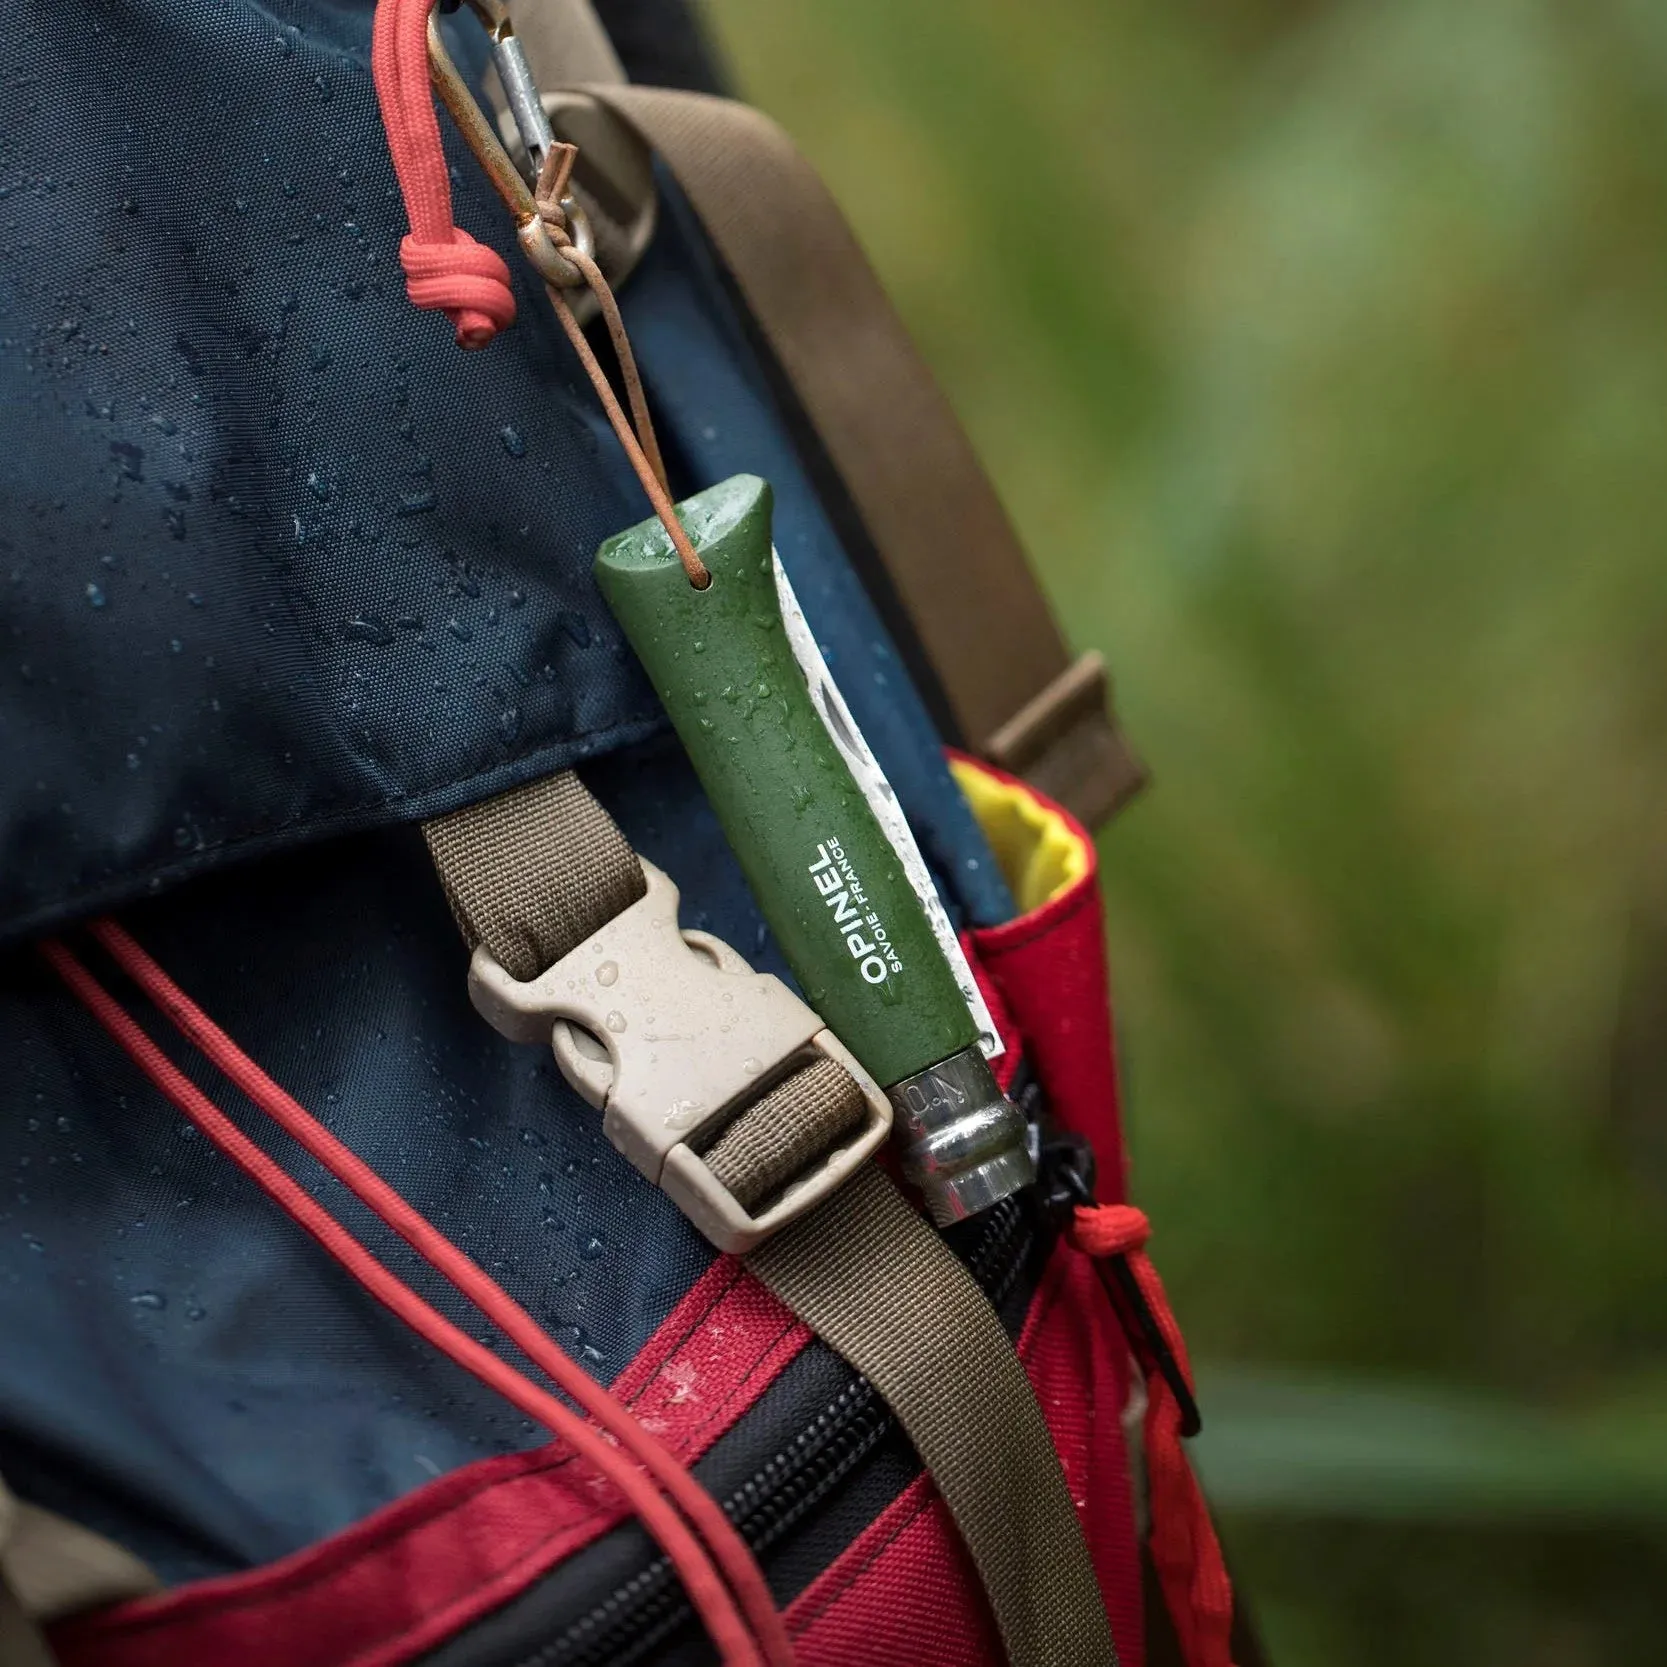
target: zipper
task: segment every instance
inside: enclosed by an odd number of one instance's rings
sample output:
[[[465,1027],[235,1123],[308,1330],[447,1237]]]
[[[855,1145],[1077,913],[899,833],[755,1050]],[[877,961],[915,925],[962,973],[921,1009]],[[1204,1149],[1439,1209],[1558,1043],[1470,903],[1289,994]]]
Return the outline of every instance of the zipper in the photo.
[[[864,1377],[857,1376],[816,1418],[721,1503],[724,1511],[754,1553],[765,1552],[826,1499],[895,1427],[891,1410]],[[516,1662],[514,1667],[628,1667],[691,1619],[692,1613],[668,1558],[660,1555],[552,1640]],[[1016,1197],[1008,1197],[987,1212],[978,1239],[966,1257],[968,1269],[997,1307],[1011,1291],[1025,1264],[1033,1237],[1031,1214]]]

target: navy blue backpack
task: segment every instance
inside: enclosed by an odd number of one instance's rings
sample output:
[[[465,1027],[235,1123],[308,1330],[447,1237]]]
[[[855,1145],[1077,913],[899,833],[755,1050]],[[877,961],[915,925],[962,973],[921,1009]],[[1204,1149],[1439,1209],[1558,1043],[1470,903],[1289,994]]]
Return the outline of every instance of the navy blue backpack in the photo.
[[[0,1049],[0,1663],[489,1667],[753,1659],[712,1644],[664,1551],[611,1486],[478,1372],[421,1337],[295,1214],[316,1210],[509,1375],[529,1373],[512,1337],[443,1283],[376,1209],[262,1113],[280,1092],[477,1269],[692,1472],[755,1560],[804,1667],[932,1667],[1020,1658],[991,1584],[897,1412],[871,1381],[624,1160],[545,1048],[507,1042],[469,1006],[465,954],[420,825],[573,770],[634,850],[680,888],[681,923],[793,982],[681,746],[590,573],[597,545],[646,514],[639,486],[472,153],[443,122],[456,220],[505,254],[519,319],[488,352],[459,353],[444,322],[409,307],[397,254],[407,226],[372,85],[370,0],[8,0],[0,262]],[[689,175],[655,161],[647,221],[586,176],[676,497],[745,470],[772,482],[777,548],[825,660],[902,805],[1007,1044],[1001,1085],[1034,1122],[1040,1182],[944,1235],[1024,1364],[1065,1479],[1118,1659],[1130,1667],[1171,1624],[1141,1596],[1144,1535],[1188,1662],[1226,1667],[1225,1580],[1178,1441],[1192,1417],[1185,1362],[1126,1199],[1094,852],[1083,823],[1126,793],[1131,767],[1108,726],[1098,663],[1032,660],[1012,679],[951,670],[876,510]],[[718,94],[710,58],[679,6],[562,7],[569,49],[635,83]],[[484,102],[487,35],[460,16],[442,34]],[[1005,701],[1005,726],[966,701]]]

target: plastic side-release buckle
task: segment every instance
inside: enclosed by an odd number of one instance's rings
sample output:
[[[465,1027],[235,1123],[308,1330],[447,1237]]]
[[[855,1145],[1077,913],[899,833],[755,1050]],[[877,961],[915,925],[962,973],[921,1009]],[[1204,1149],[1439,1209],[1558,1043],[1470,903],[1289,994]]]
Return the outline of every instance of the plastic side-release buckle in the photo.
[[[893,1115],[888,1097],[808,1007],[776,977],[755,972],[730,946],[706,933],[678,929],[678,889],[664,873],[644,860],[647,893],[539,977],[525,982],[512,978],[483,946],[475,950],[468,975],[471,999],[484,1018],[511,1041],[551,1041],[558,1066],[573,1089],[604,1113],[603,1130],[624,1156],[672,1199],[719,1250],[739,1253],[750,1249],[831,1194],[887,1139]],[[868,1115],[852,1137],[831,1149],[754,1216],[718,1181],[699,1154],[744,1107],[817,1053],[835,1060],[850,1073],[864,1095]]]

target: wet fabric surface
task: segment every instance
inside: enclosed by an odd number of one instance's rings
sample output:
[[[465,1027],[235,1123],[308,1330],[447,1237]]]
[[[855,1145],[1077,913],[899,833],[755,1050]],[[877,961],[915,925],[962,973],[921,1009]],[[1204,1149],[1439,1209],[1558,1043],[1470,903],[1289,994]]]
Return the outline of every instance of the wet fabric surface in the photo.
[[[635,485],[576,371],[535,331],[492,353],[458,352],[444,321],[408,307],[396,258],[404,222],[374,105],[366,48],[369,12],[212,5],[8,5],[16,80],[8,93],[5,344],[0,352],[6,671],[0,682],[0,909],[12,929],[300,839],[463,801],[655,727],[656,705],[589,584],[588,562],[599,539],[640,514]],[[457,147],[459,216],[486,234],[504,217]]]
[[[28,949],[16,951],[0,984],[0,1047],[13,1065],[0,1132],[0,1364],[0,1469],[19,1492],[114,1536],[175,1581],[267,1560],[339,1528],[437,1473],[543,1436],[385,1312],[161,1098]],[[547,1049],[507,1044],[480,1021],[465,997],[463,953],[415,830],[397,829],[342,840],[199,881],[122,917],[183,987],[293,1094],[490,1272],[599,1378],[612,1379],[711,1260],[710,1247],[601,1137],[600,1118],[562,1083]],[[589,778],[640,851],[681,875],[685,924],[716,931],[768,968],[782,972],[739,874],[672,741],[600,764]],[[473,1336],[498,1341],[405,1247],[173,1038],[169,1029],[83,940],[71,939],[191,1075],[376,1251]]]
[[[596,544],[647,509],[587,386],[511,249],[504,214],[449,131],[459,220],[509,252],[520,288],[522,324],[482,353],[459,352],[444,321],[407,305],[396,255],[404,224],[369,83],[366,8],[63,4],[6,0],[19,50],[9,96],[0,306],[0,633],[0,931],[17,935],[193,873],[334,832],[432,814],[650,733],[664,720],[588,575]],[[743,464],[774,476],[786,560],[881,760],[910,778],[930,741],[923,715],[783,441],[705,262],[676,212],[624,303],[687,490]],[[977,842],[937,764],[927,760],[927,794]]]
[[[8,41],[0,198],[0,934],[14,942],[0,974],[0,1329],[0,1469],[18,1492],[116,1537],[174,1582],[267,1560],[343,1526],[435,1474],[538,1435],[380,1310],[177,1116],[51,978],[24,939],[113,907],[173,974],[275,1077],[482,1263],[600,1378],[613,1377],[711,1256],[665,1200],[617,1158],[543,1050],[501,1042],[467,1006],[462,950],[411,822],[576,761],[636,846],[683,887],[684,919],[782,971],[711,813],[588,574],[595,544],[646,511],[576,365],[518,272],[523,322],[482,354],[459,353],[443,320],[408,307],[395,256],[404,224],[370,90],[367,5],[0,0]],[[911,816],[958,917],[1000,919],[1006,896],[914,694],[783,435],[697,232],[671,193],[659,240],[623,297],[681,491],[745,466],[773,478],[782,554],[835,674]],[[456,165],[457,218],[508,252],[502,213],[442,123]],[[271,1148],[357,1231],[363,1212],[282,1143]],[[385,1233],[367,1239],[477,1335]]]

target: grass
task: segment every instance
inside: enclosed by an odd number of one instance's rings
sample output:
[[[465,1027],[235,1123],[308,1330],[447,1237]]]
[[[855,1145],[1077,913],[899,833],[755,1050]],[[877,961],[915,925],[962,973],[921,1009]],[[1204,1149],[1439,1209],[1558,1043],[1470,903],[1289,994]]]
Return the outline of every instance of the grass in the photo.
[[[741,88],[783,120],[829,179],[979,445],[1076,645],[1103,649],[1158,787],[1105,837],[1103,852],[1137,1192],[1157,1223],[1156,1252],[1210,1381],[1263,1384],[1255,1416],[1226,1415],[1205,1451],[1281,1663],[1641,1661],[1660,1653],[1666,1431],[1656,1417],[1602,1460],[1590,1434],[1621,1403],[1648,1407],[1667,1357],[1667,793],[1667,14],[1643,0],[1398,0],[1396,5],[1295,0],[844,0],[708,0]],[[1407,1469],[1432,1480],[1421,1507],[1395,1481],[1394,1445],[1444,1404],[1454,1418]],[[1557,1455],[1517,1501],[1506,1484],[1548,1441]],[[1335,1464],[1351,1428],[1373,1463]]]

